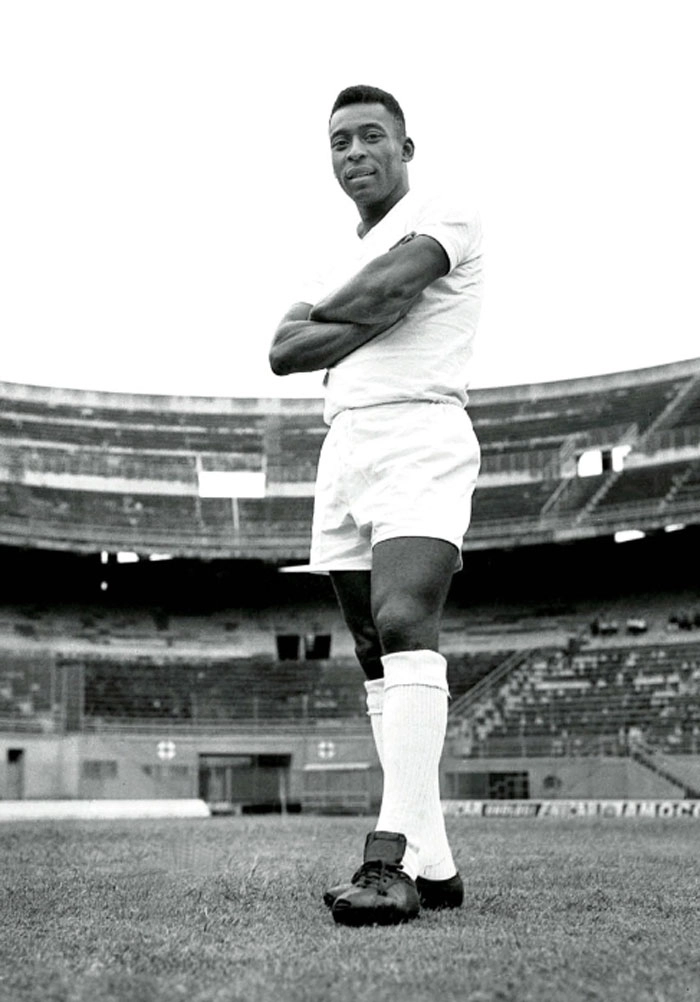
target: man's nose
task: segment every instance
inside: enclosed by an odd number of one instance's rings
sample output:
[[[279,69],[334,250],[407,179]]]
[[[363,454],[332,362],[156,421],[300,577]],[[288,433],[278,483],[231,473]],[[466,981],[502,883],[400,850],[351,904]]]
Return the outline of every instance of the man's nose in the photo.
[[[348,148],[347,153],[348,158],[354,160],[365,155],[365,151],[363,141],[358,137],[353,137]]]

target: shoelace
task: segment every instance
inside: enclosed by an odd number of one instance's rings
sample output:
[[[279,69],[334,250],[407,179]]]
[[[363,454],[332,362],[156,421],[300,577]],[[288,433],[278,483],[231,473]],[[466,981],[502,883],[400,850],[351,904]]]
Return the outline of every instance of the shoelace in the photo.
[[[381,861],[369,861],[364,863],[352,878],[352,882],[362,888],[376,886],[380,893],[388,885],[398,878],[406,878],[405,874],[398,864],[394,864]]]

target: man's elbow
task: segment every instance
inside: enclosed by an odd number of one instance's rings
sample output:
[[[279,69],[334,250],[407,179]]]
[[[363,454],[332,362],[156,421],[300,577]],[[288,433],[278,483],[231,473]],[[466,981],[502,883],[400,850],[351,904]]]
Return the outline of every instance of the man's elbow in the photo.
[[[269,354],[269,365],[274,375],[281,376],[287,375],[294,371],[288,353],[278,345],[272,345]]]

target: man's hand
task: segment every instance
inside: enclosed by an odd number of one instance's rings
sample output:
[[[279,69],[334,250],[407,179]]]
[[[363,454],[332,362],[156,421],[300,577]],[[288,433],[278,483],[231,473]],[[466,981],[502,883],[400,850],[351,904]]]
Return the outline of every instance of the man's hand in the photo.
[[[395,321],[384,321],[374,324],[328,323],[310,320],[311,304],[297,303],[288,310],[275,332],[269,354],[269,360],[272,371],[277,375],[321,370],[331,367],[349,354],[392,326]]]
[[[309,319],[326,323],[373,324],[384,321],[390,326],[406,314],[428,286],[449,271],[449,260],[441,244],[432,237],[411,233],[398,242],[386,253],[374,259],[343,286],[325,298],[311,309]]]

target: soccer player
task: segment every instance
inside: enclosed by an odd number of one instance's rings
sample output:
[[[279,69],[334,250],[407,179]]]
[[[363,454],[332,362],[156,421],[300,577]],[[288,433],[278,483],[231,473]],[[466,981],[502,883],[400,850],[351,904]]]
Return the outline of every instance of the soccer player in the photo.
[[[333,106],[329,124],[331,159],[336,180],[359,209],[358,231],[324,251],[329,273],[309,286],[281,320],[270,348],[270,364],[276,375],[326,369],[324,418],[329,428],[320,456],[316,485],[310,568],[328,572],[366,677],[367,707],[385,781],[377,828],[366,837],[363,862],[352,878],[324,894],[336,922],[349,925],[393,924],[417,917],[421,907],[456,907],[463,901],[463,885],[448,844],[441,807],[438,769],[446,732],[448,693],[446,660],[438,651],[439,623],[453,573],[461,568],[461,545],[470,519],[472,495],[480,462],[479,447],[465,408],[472,346],[481,300],[481,234],[478,216],[458,199],[422,196],[409,189],[408,166],[415,152],[401,108],[392,95],[372,86],[354,86],[341,91]]]

